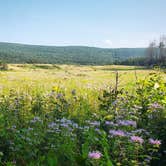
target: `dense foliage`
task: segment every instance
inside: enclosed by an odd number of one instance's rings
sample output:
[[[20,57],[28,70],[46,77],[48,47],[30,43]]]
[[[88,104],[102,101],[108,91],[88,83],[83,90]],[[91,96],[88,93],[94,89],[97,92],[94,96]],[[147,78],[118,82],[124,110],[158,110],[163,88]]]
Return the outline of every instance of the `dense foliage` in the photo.
[[[95,103],[90,103],[86,97],[78,95],[76,90],[72,90],[71,94],[66,94],[64,90],[58,87],[54,87],[50,93],[45,94],[35,91],[31,94],[23,91],[18,92],[12,88],[7,94],[0,94],[0,159],[1,165],[35,165],[47,165],[51,166],[78,165],[106,165],[110,166],[115,165],[126,165],[130,166],[137,165],[165,165],[166,129],[164,124],[166,123],[166,84],[159,73],[154,73],[148,76],[146,80],[139,80],[135,88],[133,89],[134,93],[130,93],[123,89],[118,89],[118,86],[100,91],[98,102],[98,108],[96,111]]]
[[[100,65],[117,63],[131,57],[145,56],[145,49],[143,48],[129,48],[111,49],[90,47],[76,46],[57,47],[51,46],[40,46],[26,45],[18,44],[4,43],[0,43],[0,60],[2,60],[8,63],[44,63],[75,64],[80,64],[84,65],[91,64],[97,65],[96,64]]]
[[[7,63],[0,61],[0,70],[8,70],[8,66]]]

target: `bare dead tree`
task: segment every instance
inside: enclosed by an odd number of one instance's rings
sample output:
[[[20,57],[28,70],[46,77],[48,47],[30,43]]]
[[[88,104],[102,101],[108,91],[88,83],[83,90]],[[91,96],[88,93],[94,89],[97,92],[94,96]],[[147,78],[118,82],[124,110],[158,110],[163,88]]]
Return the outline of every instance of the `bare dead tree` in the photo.
[[[159,57],[158,61],[159,59],[159,64],[161,64],[165,63],[166,59],[166,36],[164,35],[163,34],[160,38],[159,47]]]
[[[155,61],[157,57],[157,48],[156,50],[157,47],[155,39],[154,41],[150,43],[148,48],[147,49],[146,54],[147,64],[150,65],[154,64]]]

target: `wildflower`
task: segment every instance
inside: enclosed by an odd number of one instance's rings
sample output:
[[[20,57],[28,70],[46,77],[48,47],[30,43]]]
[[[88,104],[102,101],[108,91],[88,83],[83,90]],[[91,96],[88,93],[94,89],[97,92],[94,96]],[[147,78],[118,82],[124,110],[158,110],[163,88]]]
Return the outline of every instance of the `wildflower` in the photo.
[[[100,159],[102,155],[99,151],[91,151],[93,152],[89,152],[88,157],[91,159]]]
[[[59,125],[62,127],[67,128],[69,127],[67,123],[63,123]]]
[[[96,130],[97,132],[101,130],[99,128],[95,128],[95,132]]]
[[[154,109],[161,109],[163,107],[161,105],[155,102],[156,103],[152,103],[149,108]]]
[[[72,121],[67,119],[63,117],[64,118],[60,119],[61,124],[62,123],[65,123],[69,125],[72,125]]]
[[[155,83],[154,88],[154,89],[158,89],[160,87],[158,83]]]
[[[36,116],[35,118],[34,116],[34,120],[40,120],[40,117]]]
[[[72,123],[72,127],[74,128],[78,128],[79,127],[77,123]]]
[[[95,130],[98,134],[102,134],[102,132],[99,128],[95,128]]]
[[[48,125],[49,128],[53,128],[57,126],[58,125],[54,122],[52,122],[49,124]]]
[[[131,132],[135,135],[136,133],[139,134],[143,134],[148,136],[150,133],[147,131],[143,129],[138,129]]]
[[[114,123],[110,121],[105,121],[105,124],[108,125],[114,125]]]
[[[60,99],[64,96],[63,95],[62,93],[58,93],[56,97],[56,99]]]
[[[131,141],[134,142],[141,143],[141,145],[144,141],[141,137],[137,136],[131,136]]]
[[[52,90],[57,92],[59,89],[59,87],[58,86],[54,86],[52,89]]]
[[[121,120],[117,123],[120,125],[125,126],[131,126],[136,127],[136,122],[131,120]]]
[[[124,131],[120,130],[110,130],[109,133],[114,136],[121,136],[121,137],[125,136],[125,135]]]
[[[42,119],[41,121],[40,117],[37,116],[35,117],[30,121],[31,123],[42,122]]]
[[[149,142],[150,144],[154,145],[158,145],[158,147],[161,143],[161,141],[156,139],[157,140],[155,140],[151,138],[150,137]]]

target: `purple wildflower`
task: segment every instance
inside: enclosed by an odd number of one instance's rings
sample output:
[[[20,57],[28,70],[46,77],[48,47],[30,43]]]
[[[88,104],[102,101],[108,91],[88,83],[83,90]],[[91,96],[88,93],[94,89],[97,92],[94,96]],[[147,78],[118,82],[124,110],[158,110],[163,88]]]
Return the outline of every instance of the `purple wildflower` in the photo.
[[[30,121],[31,123],[42,122],[42,119],[41,121],[40,117],[37,116],[35,117]]]
[[[149,108],[154,109],[161,109],[162,107],[159,103],[155,102],[156,103],[152,103],[149,107]]]
[[[157,140],[155,140],[151,138],[150,137],[149,142],[150,144],[155,145],[160,145],[161,143],[161,141],[156,139]]]
[[[134,142],[141,143],[141,145],[144,141],[141,137],[137,136],[131,136],[131,141]]]
[[[125,136],[125,135],[124,131],[120,130],[110,130],[109,133],[114,136],[121,136],[121,137]]]
[[[93,152],[89,152],[88,157],[91,159],[100,159],[102,155],[99,151],[91,151]]]
[[[95,128],[95,130],[98,134],[102,134],[102,132],[99,128]]]
[[[95,132],[96,130],[97,132],[101,130],[99,128],[95,128]]]
[[[67,128],[69,127],[67,123],[63,123],[59,125],[62,127]]]
[[[49,128],[53,128],[57,126],[58,125],[54,122],[52,122],[49,124],[48,125]]]
[[[114,123],[110,121],[105,121],[105,124],[108,125],[114,125]]]
[[[131,120],[121,120],[117,123],[120,125],[125,126],[131,126],[136,127],[136,122]]]
[[[63,95],[62,93],[58,93],[56,97],[56,99],[60,99],[64,96]]]

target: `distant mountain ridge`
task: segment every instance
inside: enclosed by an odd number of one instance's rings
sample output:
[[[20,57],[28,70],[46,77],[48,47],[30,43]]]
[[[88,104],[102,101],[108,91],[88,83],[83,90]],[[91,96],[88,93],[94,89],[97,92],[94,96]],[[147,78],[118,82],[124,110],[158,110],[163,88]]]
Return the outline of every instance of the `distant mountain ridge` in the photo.
[[[96,47],[80,46],[50,46],[32,45],[9,43],[0,42],[0,60],[6,61],[8,63],[35,63],[68,64],[78,64],[87,65],[85,64],[100,65],[113,64],[113,63],[122,61],[128,59],[128,58],[141,57],[145,56],[145,48],[100,48]]]

